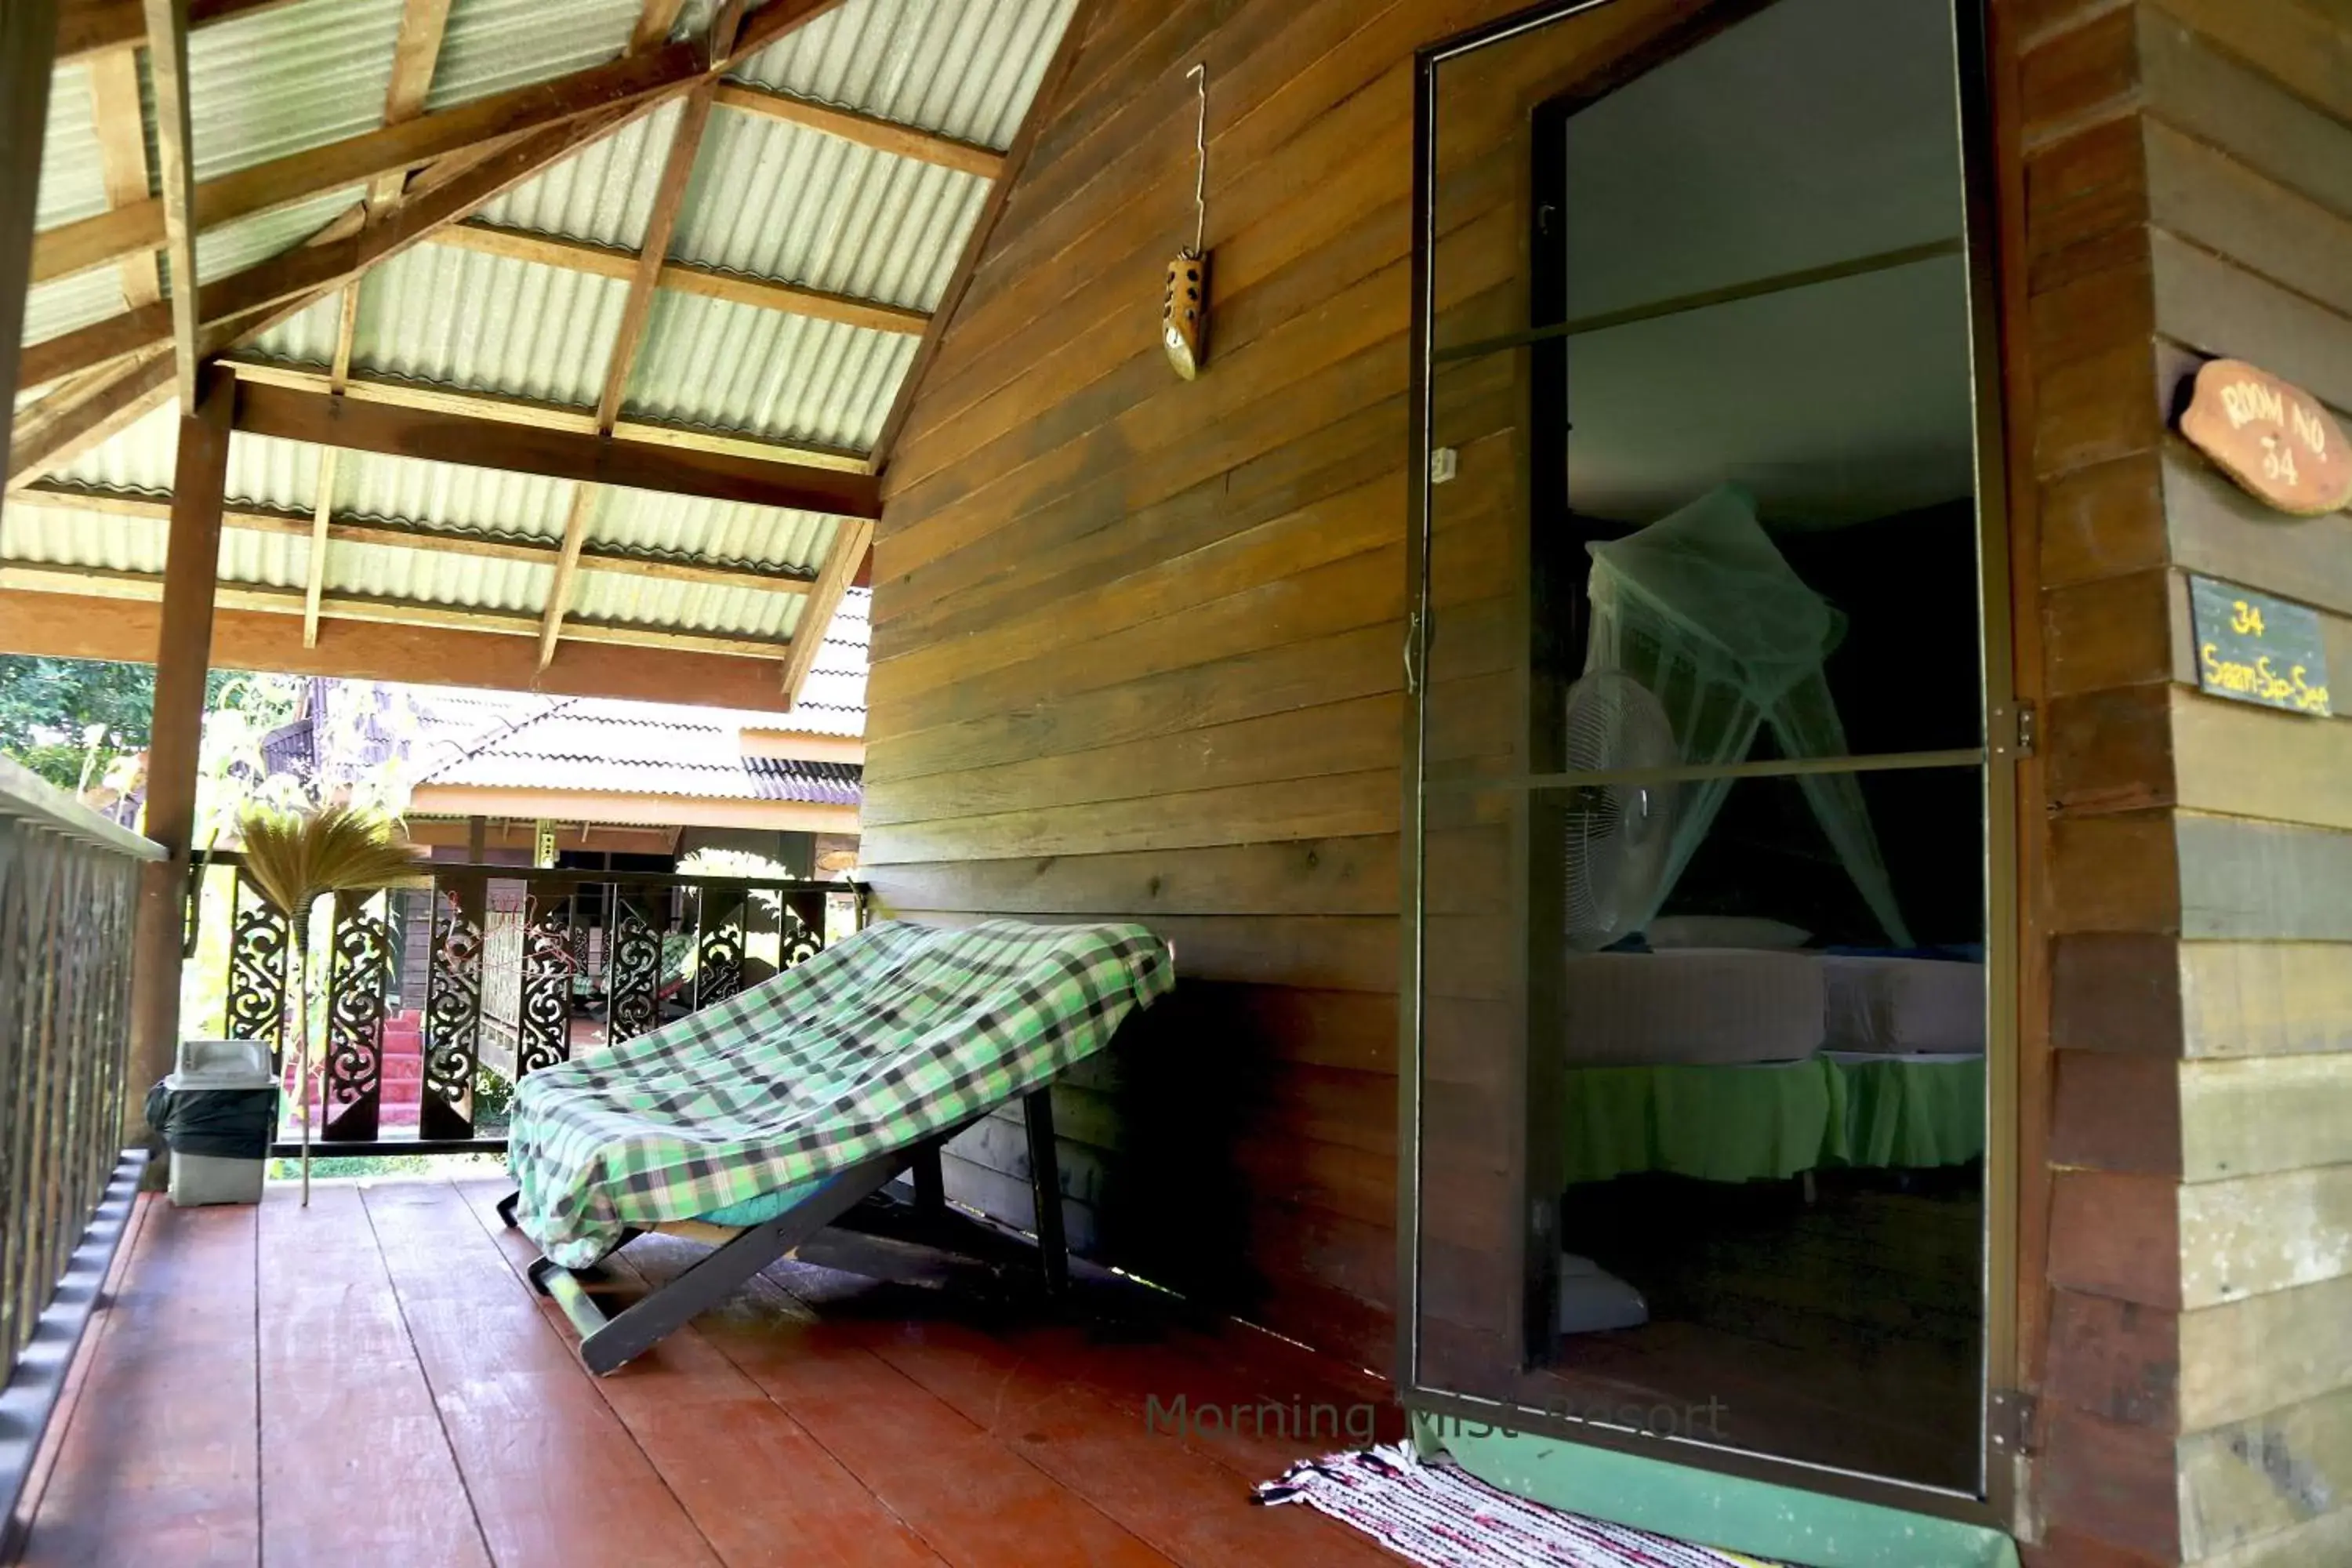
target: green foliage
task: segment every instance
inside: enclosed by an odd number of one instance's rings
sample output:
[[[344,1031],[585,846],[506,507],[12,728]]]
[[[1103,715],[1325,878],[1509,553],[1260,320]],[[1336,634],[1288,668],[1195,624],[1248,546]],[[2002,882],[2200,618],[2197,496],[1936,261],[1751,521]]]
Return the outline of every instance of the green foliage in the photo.
[[[0,657],[0,750],[58,785],[74,791],[100,782],[118,759],[143,750],[149,742],[153,699],[153,665],[9,655]],[[298,678],[214,671],[207,678],[206,710],[234,713],[257,735],[289,721],[296,710],[301,683]]]

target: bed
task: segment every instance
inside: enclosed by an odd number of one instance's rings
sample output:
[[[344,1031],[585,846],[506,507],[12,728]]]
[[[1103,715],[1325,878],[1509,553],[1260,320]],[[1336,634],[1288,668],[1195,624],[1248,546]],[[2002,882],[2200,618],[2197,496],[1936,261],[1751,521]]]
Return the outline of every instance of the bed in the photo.
[[[1982,965],[1939,957],[1787,950],[1685,949],[1574,955],[1570,959],[1563,1011],[1563,1171],[1570,1184],[1651,1171],[1716,1182],[1785,1179],[1824,1166],[1915,1168],[1969,1163],[1985,1152],[1984,982]]]

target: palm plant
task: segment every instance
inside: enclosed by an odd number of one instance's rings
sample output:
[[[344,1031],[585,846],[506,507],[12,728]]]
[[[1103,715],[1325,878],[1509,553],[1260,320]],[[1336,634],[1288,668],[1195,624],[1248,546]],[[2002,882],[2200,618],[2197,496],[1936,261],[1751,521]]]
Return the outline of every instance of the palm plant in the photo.
[[[392,818],[338,804],[308,813],[281,812],[260,806],[248,809],[240,819],[245,879],[268,905],[287,919],[294,951],[299,1037],[302,1204],[307,1206],[310,1192],[312,1055],[308,983],[308,952],[311,910],[320,897],[372,893],[415,876],[417,868]]]

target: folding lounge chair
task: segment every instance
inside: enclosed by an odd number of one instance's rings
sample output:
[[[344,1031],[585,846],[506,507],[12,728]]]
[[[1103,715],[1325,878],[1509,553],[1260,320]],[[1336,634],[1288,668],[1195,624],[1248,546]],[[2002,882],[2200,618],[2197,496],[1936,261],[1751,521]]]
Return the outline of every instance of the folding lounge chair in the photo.
[[[509,1139],[517,1189],[499,1208],[543,1250],[530,1275],[580,1331],[583,1362],[599,1375],[611,1372],[855,1211],[900,1175],[912,1173],[917,1210],[945,1217],[939,1148],[997,1108],[1024,1101],[1042,1266],[1049,1291],[1066,1276],[1048,1089],[1061,1072],[1104,1047],[1127,1014],[1153,1002],[1174,984],[1173,955],[1141,926],[1040,926],[995,921],[957,931],[889,921],[846,939],[762,985],[641,1036],[520,1079]],[[647,1229],[719,1243],[691,1268],[609,1320],[576,1276]]]

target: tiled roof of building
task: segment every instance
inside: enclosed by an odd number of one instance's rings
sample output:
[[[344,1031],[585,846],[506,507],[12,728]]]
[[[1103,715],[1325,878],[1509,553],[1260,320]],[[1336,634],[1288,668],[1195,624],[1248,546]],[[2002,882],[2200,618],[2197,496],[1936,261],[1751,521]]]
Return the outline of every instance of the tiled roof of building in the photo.
[[[566,791],[857,805],[863,769],[856,764],[745,755],[740,732],[767,716],[722,710],[600,699],[532,700],[536,710],[517,714],[510,723],[476,737],[455,755],[419,776],[417,784],[504,788],[560,788]]]

